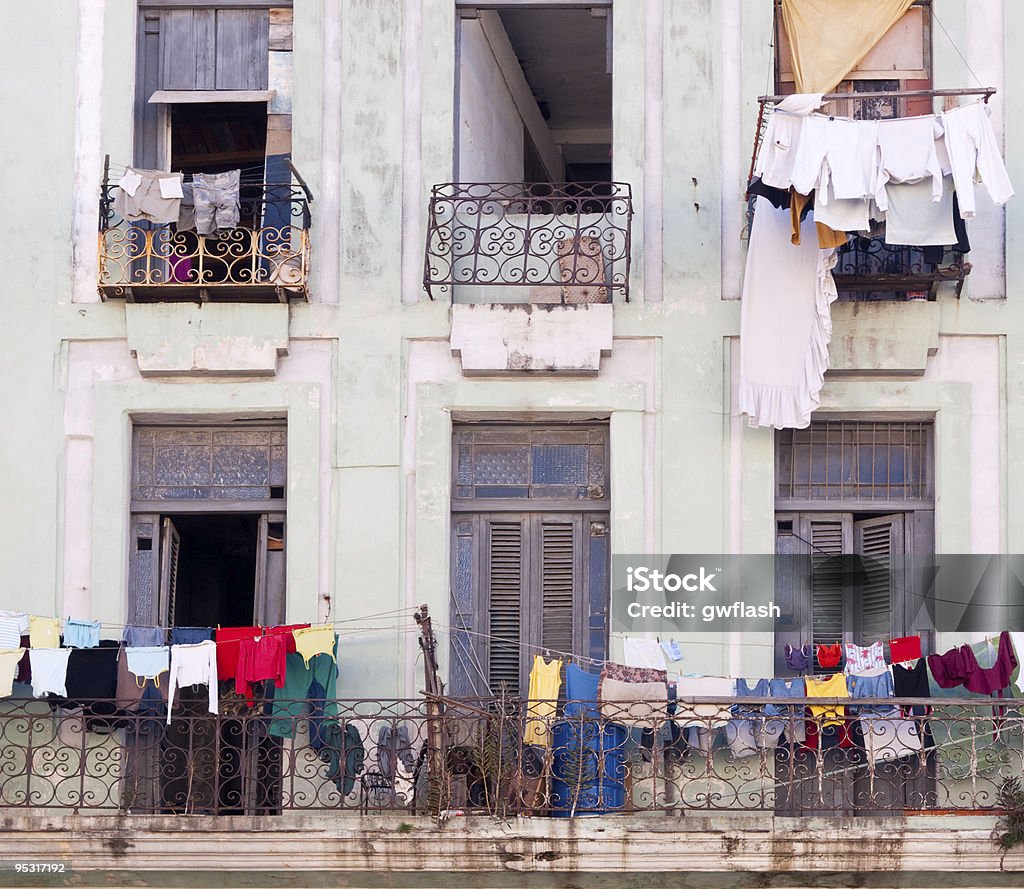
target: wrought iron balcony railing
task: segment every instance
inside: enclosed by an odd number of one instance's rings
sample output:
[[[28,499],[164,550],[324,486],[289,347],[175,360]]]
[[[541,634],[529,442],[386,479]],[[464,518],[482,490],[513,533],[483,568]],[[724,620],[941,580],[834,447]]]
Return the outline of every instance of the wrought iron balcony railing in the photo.
[[[230,703],[222,699],[220,716],[208,714],[203,696],[177,703],[169,727],[162,713],[125,713],[109,701],[77,702],[76,710],[43,701],[7,700],[0,708],[0,808],[50,812],[65,810],[148,813],[279,814],[294,810],[390,811],[441,815],[454,809],[468,813],[553,815],[762,811],[788,815],[962,813],[998,813],[1000,787],[1024,772],[1024,699],[787,699],[743,698],[743,712],[729,712],[738,699],[684,699],[671,703],[621,702],[613,712],[587,703],[553,703],[549,710],[509,698],[412,701],[363,700]],[[846,706],[845,714],[806,716],[806,706]]]
[[[158,224],[122,219],[113,208],[117,185],[107,184],[101,190],[99,229],[99,291],[105,297],[126,297],[129,301],[212,300],[263,302],[307,296],[310,256],[310,196],[304,187],[289,184],[243,183],[240,190],[240,210],[238,226],[212,235],[200,235],[192,230],[179,230],[175,223]]]
[[[955,296],[960,297],[966,275],[970,274],[972,264],[964,261],[964,254],[953,251],[943,253],[942,248],[927,248],[889,245],[881,238],[866,238],[856,237],[838,250],[838,260],[833,272],[837,288],[842,297],[864,301],[873,300],[918,298],[932,301],[936,299],[940,284],[948,281],[956,283]]]
[[[567,304],[609,302],[616,291],[628,300],[632,211],[631,187],[624,183],[445,183],[432,187],[425,252],[424,287],[432,299],[437,292],[455,301],[508,303],[514,302]]]

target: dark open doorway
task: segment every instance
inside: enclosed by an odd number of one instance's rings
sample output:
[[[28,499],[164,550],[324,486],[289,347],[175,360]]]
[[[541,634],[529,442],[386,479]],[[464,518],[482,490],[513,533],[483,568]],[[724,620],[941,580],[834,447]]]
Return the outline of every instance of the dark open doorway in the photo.
[[[259,516],[254,514],[175,515],[172,522],[180,537],[177,582],[173,620],[175,626],[247,626],[253,624],[259,528]]]

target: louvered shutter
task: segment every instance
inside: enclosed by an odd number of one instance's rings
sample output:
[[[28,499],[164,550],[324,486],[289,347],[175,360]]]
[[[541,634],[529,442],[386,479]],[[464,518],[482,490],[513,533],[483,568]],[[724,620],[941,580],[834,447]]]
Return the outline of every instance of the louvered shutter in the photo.
[[[811,567],[809,584],[810,626],[810,642],[814,645],[831,645],[844,640],[844,606],[843,589],[845,573],[843,555],[852,551],[852,516],[845,514],[822,514],[813,516],[804,515],[801,522],[802,536],[809,546]]]
[[[161,622],[164,626],[174,626],[176,614],[176,590],[178,575],[178,565],[180,549],[180,536],[171,519],[166,517],[162,520],[161,535],[160,583],[160,600]]]
[[[854,616],[857,642],[864,645],[889,638],[892,634],[893,594],[893,577],[901,570],[904,548],[904,517],[899,513],[854,522],[854,552],[862,557],[864,569]]]
[[[521,689],[521,670],[520,653],[523,642],[523,602],[528,569],[526,562],[526,519],[521,517],[487,518],[485,533],[485,588],[487,596],[488,631],[489,635],[487,662],[490,687],[497,694],[502,688],[509,694],[518,694]]]
[[[577,606],[580,596],[580,567],[582,523],[579,518],[564,520],[538,516],[535,526],[539,532],[539,578],[541,623],[539,645],[560,657],[574,651],[574,617],[578,612]]]

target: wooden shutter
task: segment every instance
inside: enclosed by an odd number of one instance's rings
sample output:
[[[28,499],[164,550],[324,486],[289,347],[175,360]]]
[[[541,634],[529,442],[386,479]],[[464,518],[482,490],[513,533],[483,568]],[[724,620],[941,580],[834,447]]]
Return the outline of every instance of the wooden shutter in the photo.
[[[841,557],[852,552],[852,517],[848,514],[823,513],[818,515],[805,515],[800,522],[801,534],[809,548],[811,565],[809,598],[810,610],[810,642],[814,645],[830,645],[844,640],[844,561]]]
[[[269,9],[200,9],[166,9],[160,17],[160,90],[264,90],[268,88],[269,74]]]
[[[174,626],[176,589],[180,548],[180,536],[170,518],[166,517],[162,519],[161,534],[160,565],[160,601],[161,623],[165,626]]]
[[[157,625],[161,620],[158,597],[159,583],[159,516],[154,514],[137,514],[132,516],[129,562],[129,585],[128,622],[134,624]]]
[[[608,640],[609,574],[609,532],[607,515],[589,516],[585,523],[588,547],[586,564],[585,597],[581,607],[584,629],[582,653],[593,660],[602,661],[607,657]]]
[[[578,603],[581,597],[580,571],[581,537],[582,525],[578,517],[564,520],[538,516],[534,526],[540,539],[534,541],[539,557],[537,566],[539,577],[541,626],[538,643],[542,647],[559,653],[558,658],[574,651],[574,617],[578,612]]]
[[[488,671],[490,687],[496,692],[503,688],[510,694],[520,693],[522,667],[520,655],[523,638],[523,616],[524,582],[528,574],[526,559],[526,522],[523,516],[497,519],[488,519],[486,530],[485,587],[488,598]]]
[[[485,672],[487,623],[485,619],[486,605],[480,568],[480,542],[484,520],[484,516],[464,514],[453,516],[452,543],[452,577],[450,610],[451,644],[448,688],[453,696],[482,696],[489,694]]]
[[[854,522],[854,551],[862,557],[865,572],[860,587],[854,617],[857,641],[864,645],[890,638],[892,631],[894,572],[900,571],[904,549],[904,518],[902,514],[893,514]]]

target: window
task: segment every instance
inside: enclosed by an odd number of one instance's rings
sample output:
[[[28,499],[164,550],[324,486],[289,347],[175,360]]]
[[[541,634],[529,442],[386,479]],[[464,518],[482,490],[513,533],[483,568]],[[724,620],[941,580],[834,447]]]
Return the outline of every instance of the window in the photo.
[[[593,426],[467,425],[455,427],[452,532],[452,638],[450,684],[453,694],[525,693],[534,654],[604,658],[608,591],[608,549],[607,426]]]
[[[608,302],[616,289],[628,297],[631,196],[628,184],[612,182],[611,3],[595,0],[593,8],[498,3],[496,10],[459,3],[456,130],[457,182],[434,185],[431,200],[424,287],[433,298],[435,289],[459,302],[568,304]]]
[[[783,654],[784,645],[854,643],[865,645],[927,628],[911,626],[919,610],[913,587],[913,555],[933,552],[932,423],[923,420],[887,421],[826,420],[813,422],[806,430],[784,430],[776,436],[776,553],[803,559],[779,560],[778,603],[784,613],[777,626],[776,667],[782,675],[787,671]]]
[[[864,98],[836,99],[824,105],[829,114],[858,119],[885,119],[932,114],[933,99],[928,96],[898,96],[898,92],[933,89],[931,49],[932,7],[930,0],[917,0],[832,92],[852,95],[867,94]],[[958,298],[971,265],[964,262],[968,240],[959,231],[956,245],[924,246],[889,245],[881,233],[884,224],[875,223],[869,237],[862,232],[840,248],[833,274],[841,300],[874,301],[913,299],[936,299],[942,282],[954,282]],[[796,91],[790,45],[781,13],[781,0],[775,0],[775,67],[776,93],[784,94]]]
[[[291,164],[292,3],[267,4],[258,2],[174,3],[144,0],[140,4],[136,78],[134,157],[131,162],[137,169],[180,172],[185,178],[180,212],[171,207],[158,223],[117,209],[118,183],[128,160],[115,157],[105,173],[101,197],[100,290],[104,296],[123,296],[133,301],[177,300],[285,301],[292,296],[306,296],[310,194]],[[219,212],[213,221],[192,212],[194,176],[237,171],[239,179],[216,183],[231,196],[237,187],[238,213]]]

